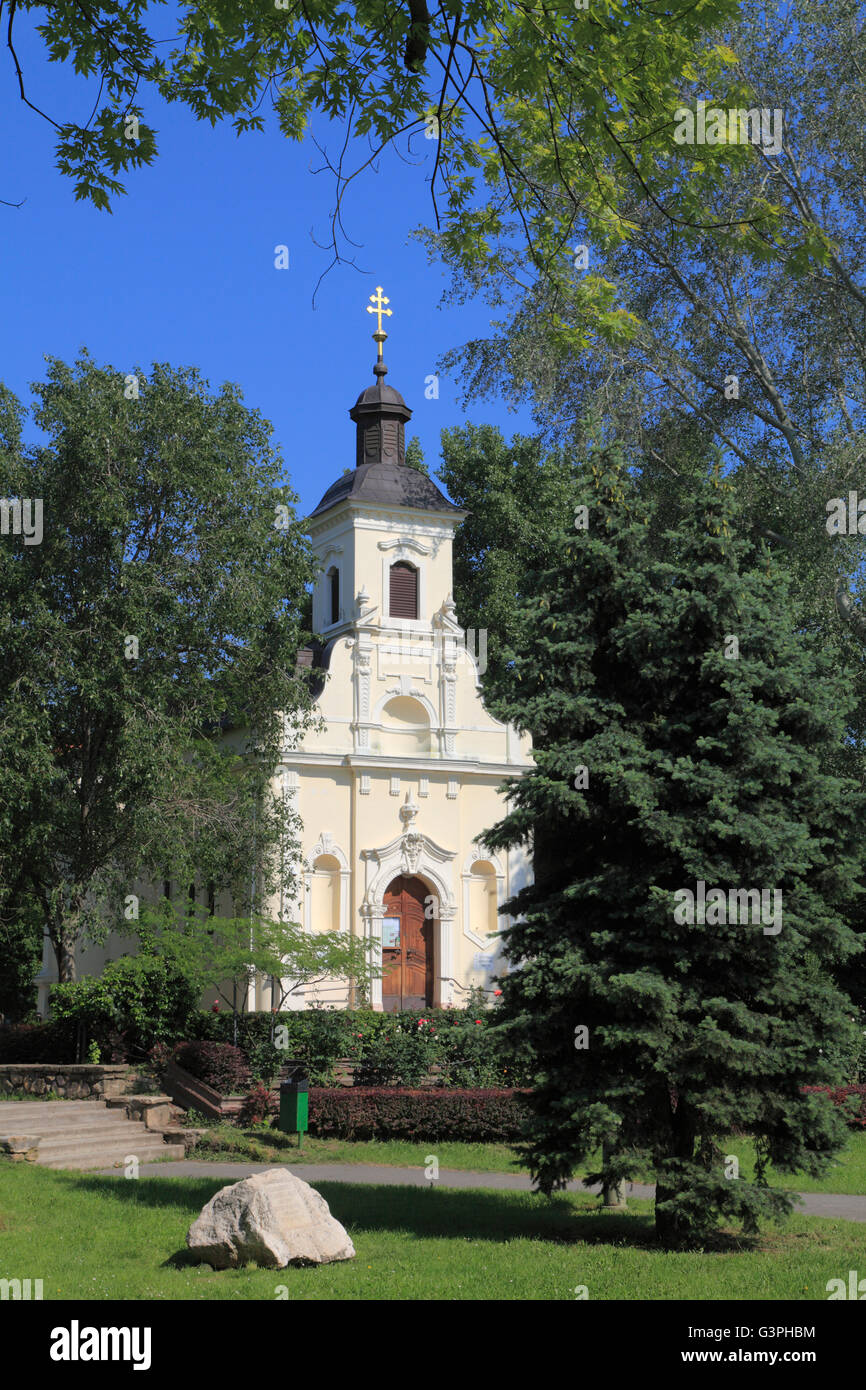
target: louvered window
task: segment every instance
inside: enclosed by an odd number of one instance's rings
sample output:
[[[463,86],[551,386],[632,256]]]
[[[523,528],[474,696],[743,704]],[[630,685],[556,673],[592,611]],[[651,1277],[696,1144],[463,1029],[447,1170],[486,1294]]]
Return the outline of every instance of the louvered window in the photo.
[[[390,597],[389,608],[390,616],[407,619],[418,619],[418,571],[407,562],[397,562],[390,568]]]
[[[335,623],[339,621],[340,611],[339,584],[339,571],[335,568],[329,572],[330,596],[330,622]]]

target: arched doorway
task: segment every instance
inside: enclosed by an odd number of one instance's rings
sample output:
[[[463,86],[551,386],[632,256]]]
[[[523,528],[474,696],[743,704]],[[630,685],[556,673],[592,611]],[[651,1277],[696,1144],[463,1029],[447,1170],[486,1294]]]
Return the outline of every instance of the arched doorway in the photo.
[[[382,921],[382,960],[384,975],[382,982],[382,1006],[385,1013],[404,1009],[423,1009],[433,1007],[433,963],[434,919],[425,916],[425,902],[431,895],[427,886],[420,878],[401,875],[392,880],[384,894],[384,913]]]

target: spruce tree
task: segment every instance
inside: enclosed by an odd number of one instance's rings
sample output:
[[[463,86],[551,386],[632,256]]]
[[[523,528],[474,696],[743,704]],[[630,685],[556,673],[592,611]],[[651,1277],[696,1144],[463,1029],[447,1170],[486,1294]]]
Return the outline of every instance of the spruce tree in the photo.
[[[844,915],[858,893],[857,825],[863,802],[855,781],[837,773],[851,691],[814,638],[796,630],[784,579],[771,556],[739,536],[734,495],[717,471],[696,486],[693,506],[660,548],[652,534],[654,515],[615,453],[603,451],[578,483],[574,511],[545,546],[545,568],[527,577],[523,600],[526,642],[514,652],[507,717],[533,734],[535,769],[510,786],[511,810],[484,839],[494,848],[533,844],[536,880],[503,907],[517,922],[503,933],[512,971],[504,980],[499,1029],[514,1057],[533,1065],[532,1122],[522,1151],[542,1192],[558,1190],[602,1142],[605,1161],[591,1179],[611,1185],[650,1166],[656,1175],[656,1232],[668,1243],[707,1238],[722,1219],[754,1232],[760,1217],[785,1215],[793,1199],[767,1185],[766,1166],[820,1175],[845,1141],[845,1123],[823,1095],[803,1092],[804,1085],[837,1081],[850,1028],[850,1004],[829,978],[831,967],[860,949]],[[746,1179],[720,1143],[735,1131],[754,1135],[760,1157],[755,1182]],[[701,882],[710,901],[692,924],[685,920],[685,889],[699,898]],[[730,894],[765,889],[763,917],[754,922],[754,902]],[[780,926],[772,913],[781,892]]]

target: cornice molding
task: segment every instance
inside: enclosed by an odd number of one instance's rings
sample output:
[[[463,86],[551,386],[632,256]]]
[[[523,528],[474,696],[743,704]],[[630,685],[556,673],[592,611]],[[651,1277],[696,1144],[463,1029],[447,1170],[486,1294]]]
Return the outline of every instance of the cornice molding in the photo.
[[[281,754],[281,766],[331,767],[342,766],[348,769],[362,769],[366,771],[380,769],[388,774],[402,770],[408,773],[427,772],[439,772],[446,776],[461,772],[466,775],[487,777],[518,776],[534,767],[534,760],[518,763],[491,762],[485,763],[476,759],[449,758],[445,759],[422,758],[414,759],[378,754],[309,753],[291,750]]]

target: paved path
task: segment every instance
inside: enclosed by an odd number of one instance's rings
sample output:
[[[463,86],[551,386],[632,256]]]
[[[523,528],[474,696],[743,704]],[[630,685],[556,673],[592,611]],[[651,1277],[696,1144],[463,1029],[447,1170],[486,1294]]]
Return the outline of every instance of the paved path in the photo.
[[[294,1174],[313,1184],[330,1181],[390,1185],[433,1186],[424,1176],[424,1169],[365,1164],[301,1164],[284,1165]],[[222,1163],[184,1160],[180,1161],[140,1164],[139,1176],[164,1178],[181,1177],[209,1178],[236,1181],[283,1164]],[[477,1188],[530,1191],[532,1185],[528,1175],[516,1173],[484,1172],[441,1169],[438,1186],[463,1189]],[[805,1214],[866,1222],[866,1196],[817,1193],[799,1194],[800,1210]],[[638,1199],[651,1199],[654,1195],[654,1186],[629,1183],[628,1195]],[[568,1184],[569,1191],[599,1191],[598,1187],[588,1188],[582,1182],[573,1181]],[[99,1170],[99,1175],[123,1177],[122,1168]]]

